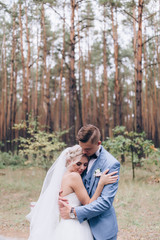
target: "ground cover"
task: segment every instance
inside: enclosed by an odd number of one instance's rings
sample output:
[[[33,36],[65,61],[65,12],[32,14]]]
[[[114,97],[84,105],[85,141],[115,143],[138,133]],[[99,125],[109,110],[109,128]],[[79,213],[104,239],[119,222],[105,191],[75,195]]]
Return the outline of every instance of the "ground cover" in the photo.
[[[134,181],[132,179],[131,163],[128,163],[121,167],[119,189],[114,202],[118,220],[119,228],[118,240],[159,240],[160,232],[160,189],[160,164],[155,165],[154,162],[146,161],[143,167],[136,169],[136,177]],[[26,214],[30,211],[30,202],[34,201],[38,198],[43,180],[46,172],[40,168],[32,168],[10,169],[12,168],[0,169],[0,235],[12,237],[21,237],[27,239],[29,232],[29,225],[25,218]]]

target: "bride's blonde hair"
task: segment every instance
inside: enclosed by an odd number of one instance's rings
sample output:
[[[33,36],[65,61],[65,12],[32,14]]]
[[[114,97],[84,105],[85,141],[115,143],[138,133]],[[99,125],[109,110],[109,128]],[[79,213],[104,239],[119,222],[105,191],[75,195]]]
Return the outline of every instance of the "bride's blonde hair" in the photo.
[[[74,145],[73,147],[69,147],[67,152],[66,161],[66,167],[68,167],[74,163],[75,163],[84,156],[87,158],[87,156],[83,154],[82,149],[80,146],[81,145]],[[77,157],[79,157],[78,159],[77,161]]]

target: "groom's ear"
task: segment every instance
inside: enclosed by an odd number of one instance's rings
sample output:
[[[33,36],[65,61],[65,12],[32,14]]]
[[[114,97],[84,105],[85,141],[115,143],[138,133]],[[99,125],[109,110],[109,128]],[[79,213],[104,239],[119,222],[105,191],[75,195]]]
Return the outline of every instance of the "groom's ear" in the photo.
[[[98,141],[98,146],[101,145],[101,141]]]

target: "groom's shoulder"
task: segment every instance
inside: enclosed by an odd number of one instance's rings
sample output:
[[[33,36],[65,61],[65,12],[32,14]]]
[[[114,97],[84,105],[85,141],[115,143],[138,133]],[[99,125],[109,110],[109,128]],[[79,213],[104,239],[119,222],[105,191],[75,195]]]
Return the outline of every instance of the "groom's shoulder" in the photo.
[[[107,163],[111,163],[114,164],[115,163],[120,164],[118,160],[110,153],[103,147],[102,148],[101,155],[101,159],[103,159],[107,161]]]

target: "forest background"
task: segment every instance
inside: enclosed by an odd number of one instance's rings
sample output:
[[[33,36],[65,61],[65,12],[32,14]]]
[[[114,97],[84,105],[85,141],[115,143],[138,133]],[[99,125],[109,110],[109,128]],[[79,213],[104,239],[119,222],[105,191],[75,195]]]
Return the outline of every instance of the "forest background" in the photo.
[[[48,132],[68,131],[62,138],[69,145],[75,144],[75,137],[79,127],[89,122],[96,125],[101,129],[102,140],[112,136],[112,129],[118,125],[125,126],[127,131],[146,132],[148,139],[152,139],[157,148],[160,144],[160,109],[157,105],[160,101],[160,10],[160,1],[139,1],[114,1],[108,0],[86,1],[82,0],[46,1],[32,0],[28,1],[0,1],[0,13],[1,23],[0,40],[1,44],[0,83],[0,132],[1,150],[6,151],[10,150],[14,151],[16,144],[12,141],[19,136],[27,137],[27,128],[29,119],[38,122],[42,129]],[[16,124],[21,124],[20,128],[12,128]]]
[[[11,237],[21,237],[28,238],[29,230],[29,223],[26,223],[25,216],[29,212],[30,202],[37,200],[46,173],[42,168],[48,169],[59,153],[65,146],[75,144],[77,131],[83,125],[89,123],[94,124],[100,128],[104,147],[108,150],[121,162],[121,166],[119,190],[114,202],[119,225],[118,240],[132,240],[139,239],[144,240],[159,239],[160,231],[159,214],[160,190],[159,186],[160,180],[159,174],[160,170],[160,110],[159,106],[160,98],[160,0],[93,0],[40,0],[0,0],[0,7],[0,98],[0,234]]]

